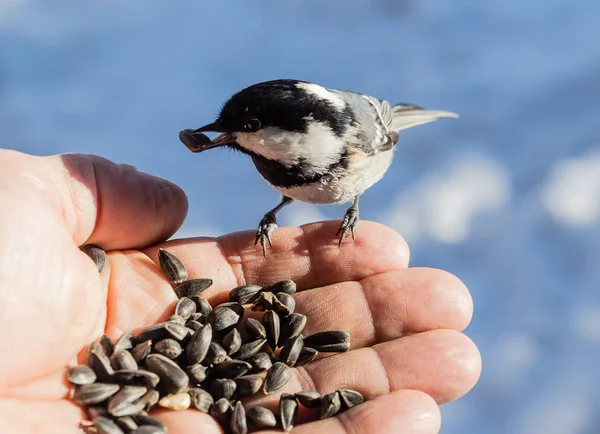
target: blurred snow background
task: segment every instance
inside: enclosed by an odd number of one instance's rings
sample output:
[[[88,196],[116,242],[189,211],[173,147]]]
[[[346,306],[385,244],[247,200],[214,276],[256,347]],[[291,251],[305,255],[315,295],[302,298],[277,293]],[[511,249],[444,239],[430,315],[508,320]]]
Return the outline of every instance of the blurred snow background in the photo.
[[[409,101],[428,107],[460,112],[459,121],[441,121],[404,132],[392,170],[361,199],[361,218],[385,222],[403,234],[412,246],[412,265],[441,267],[461,277],[473,292],[476,310],[468,333],[480,347],[485,362],[481,381],[467,397],[443,407],[443,434],[591,434],[600,432],[600,369],[600,26],[600,3],[589,0],[506,0],[502,2],[413,0],[287,0],[199,2],[130,1],[0,0],[0,146],[37,154],[69,152],[95,153],[177,182],[190,196],[190,213],[181,235],[213,234],[254,228],[263,213],[277,202],[279,196],[261,180],[246,156],[220,151],[194,156],[177,140],[178,130],[208,123],[228,96],[253,82],[282,77],[301,78],[328,86],[369,93],[394,102]],[[345,208],[297,205],[281,212],[280,224],[294,225],[316,220],[341,218]]]

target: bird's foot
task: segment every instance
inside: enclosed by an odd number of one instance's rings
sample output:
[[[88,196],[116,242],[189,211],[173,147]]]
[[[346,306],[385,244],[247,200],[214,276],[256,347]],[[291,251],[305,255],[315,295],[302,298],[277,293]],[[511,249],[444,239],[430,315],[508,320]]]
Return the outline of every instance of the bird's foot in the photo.
[[[357,207],[353,206],[346,211],[343,219],[339,229],[336,234],[336,236],[341,233],[339,240],[338,246],[340,246],[347,235],[350,231],[351,233],[353,241],[355,238],[355,232],[359,219],[359,212]]]
[[[255,245],[260,241],[262,248],[263,254],[266,258],[266,248],[267,242],[273,248],[272,239],[272,234],[274,230],[278,227],[276,218],[274,213],[268,212],[262,219],[259,224],[256,232]]]

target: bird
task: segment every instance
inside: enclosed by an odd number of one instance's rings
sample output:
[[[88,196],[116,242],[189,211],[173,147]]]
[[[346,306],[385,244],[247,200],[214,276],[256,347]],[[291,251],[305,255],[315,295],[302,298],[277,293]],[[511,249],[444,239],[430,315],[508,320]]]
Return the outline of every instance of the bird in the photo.
[[[337,233],[339,248],[350,232],[354,241],[359,217],[359,197],[382,178],[392,163],[395,148],[399,140],[399,131],[443,118],[459,118],[457,113],[440,110],[427,110],[415,104],[403,103],[392,105],[387,101],[369,95],[346,90],[331,89],[312,82],[295,79],[277,79],[254,84],[241,90],[226,100],[214,122],[195,129],[180,130],[179,139],[191,151],[196,153],[220,147],[233,149],[249,156],[261,177],[282,196],[280,202],[263,216],[256,230],[255,245],[260,241],[265,257],[268,244],[273,247],[272,235],[277,227],[276,214],[284,207],[298,201],[313,204],[351,204],[345,213]],[[219,133],[213,140],[208,137],[206,132]]]

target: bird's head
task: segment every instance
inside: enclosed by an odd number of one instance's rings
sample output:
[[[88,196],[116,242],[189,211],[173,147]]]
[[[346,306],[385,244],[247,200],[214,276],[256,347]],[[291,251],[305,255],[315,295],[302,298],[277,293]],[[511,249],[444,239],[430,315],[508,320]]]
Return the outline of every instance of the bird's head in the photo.
[[[303,81],[289,79],[270,81],[256,84],[242,90],[231,97],[223,106],[217,118],[214,122],[194,130],[183,130],[179,137],[192,151],[197,152],[224,146],[232,147],[248,153],[258,154],[268,158],[283,161],[287,160],[294,148],[303,146],[304,142],[322,142],[318,139],[329,140],[329,135],[339,133],[347,124],[347,114],[344,101],[323,87]],[[215,139],[211,140],[204,136],[205,131],[220,133]]]

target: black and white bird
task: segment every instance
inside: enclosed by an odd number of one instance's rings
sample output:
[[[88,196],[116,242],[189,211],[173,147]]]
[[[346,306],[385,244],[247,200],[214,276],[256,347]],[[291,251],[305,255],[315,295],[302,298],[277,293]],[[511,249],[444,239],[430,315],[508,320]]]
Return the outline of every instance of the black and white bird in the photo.
[[[264,215],[257,229],[255,245],[259,240],[265,255],[267,241],[272,247],[272,233],[277,228],[276,212],[296,200],[314,204],[340,204],[352,202],[345,214],[338,232],[340,245],[349,232],[355,239],[355,230],[359,217],[359,197],[384,176],[392,161],[394,148],[399,140],[398,131],[442,118],[458,118],[457,114],[448,111],[426,110],[413,104],[399,104],[392,106],[386,101],[364,94],[326,88],[310,82],[291,79],[281,79],[256,84],[242,90],[231,97],[224,105],[215,121],[198,129],[187,129],[180,132],[180,140],[194,153],[218,147],[229,147],[249,155],[262,178],[282,195],[280,203]],[[212,141],[204,132],[221,133]]]

